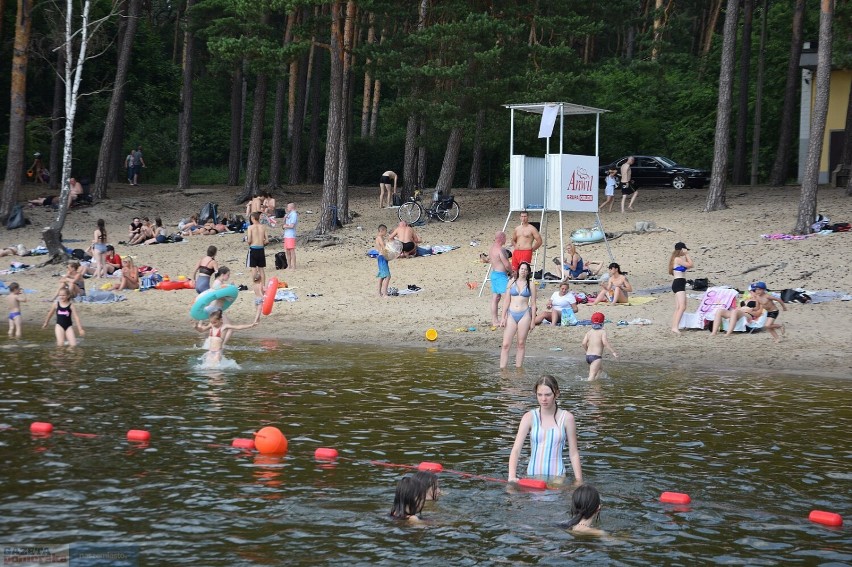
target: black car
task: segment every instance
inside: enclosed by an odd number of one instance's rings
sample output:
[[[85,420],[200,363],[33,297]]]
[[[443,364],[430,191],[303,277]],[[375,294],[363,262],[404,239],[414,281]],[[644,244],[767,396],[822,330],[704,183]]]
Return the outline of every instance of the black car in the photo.
[[[632,177],[637,187],[662,186],[671,186],[677,189],[683,189],[687,187],[700,188],[709,182],[709,171],[681,166],[669,158],[661,156],[654,156],[634,155],[635,161],[632,167]],[[620,179],[621,165],[631,156],[625,156],[607,165],[600,167],[600,179],[603,184],[609,169],[616,169],[616,177]]]

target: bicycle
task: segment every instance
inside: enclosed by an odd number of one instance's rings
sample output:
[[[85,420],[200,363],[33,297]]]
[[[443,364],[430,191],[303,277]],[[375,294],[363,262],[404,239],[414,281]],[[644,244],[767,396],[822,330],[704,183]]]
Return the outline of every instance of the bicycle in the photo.
[[[398,212],[399,219],[409,224],[417,223],[421,218],[425,212],[431,218],[436,218],[444,222],[454,222],[458,217],[460,213],[460,208],[452,195],[445,197],[441,191],[434,191],[432,202],[427,209],[421,203],[421,191],[416,189],[414,195],[399,207]]]

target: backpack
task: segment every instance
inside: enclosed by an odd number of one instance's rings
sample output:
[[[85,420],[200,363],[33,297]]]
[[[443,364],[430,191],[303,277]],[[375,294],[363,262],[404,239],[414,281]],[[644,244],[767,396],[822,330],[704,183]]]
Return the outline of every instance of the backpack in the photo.
[[[275,254],[275,269],[288,269],[288,264],[286,256],[286,252],[282,251]]]
[[[23,208],[20,204],[15,204],[13,209],[7,220],[6,227],[8,230],[22,228],[30,221],[24,217]]]
[[[709,280],[706,278],[696,278],[693,280],[689,280],[686,282],[690,284],[692,289],[696,291],[704,291],[708,289],[709,285]]]
[[[203,206],[200,213],[198,223],[203,224],[207,222],[211,218],[214,224],[218,224],[217,204],[209,202]]]
[[[781,292],[780,296],[782,301],[786,303],[796,302],[799,303],[807,303],[811,300],[810,296],[802,292],[795,289],[786,289]]]

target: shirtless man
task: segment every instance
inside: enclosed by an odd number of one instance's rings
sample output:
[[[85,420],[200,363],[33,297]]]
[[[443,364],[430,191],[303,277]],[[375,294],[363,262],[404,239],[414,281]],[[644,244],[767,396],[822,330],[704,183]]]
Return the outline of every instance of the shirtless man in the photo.
[[[638,191],[632,181],[632,171],[631,167],[635,162],[635,158],[631,156],[621,165],[621,190],[622,194],[621,211],[623,214],[625,211],[625,203],[628,195],[632,195],[631,199],[628,205],[628,209],[633,211],[633,205],[638,195]]]
[[[395,238],[402,242],[402,251],[399,258],[416,256],[417,250],[417,245],[422,241],[413,228],[404,221],[400,221],[397,227],[388,236],[389,241]]]
[[[265,246],[270,241],[265,226],[260,223],[260,211],[255,211],[250,216],[250,220],[251,224],[246,232],[246,242],[249,246],[249,250],[246,265],[252,269],[253,281],[256,274],[260,274],[261,287],[265,289],[266,285],[265,272],[266,263],[265,252]]]
[[[396,192],[397,186],[397,174],[390,170],[383,172],[380,181],[380,192],[379,207],[382,208],[385,206],[390,207],[392,204],[392,195]],[[387,197],[385,201],[385,194],[387,191]],[[391,181],[393,185],[391,189]]]
[[[246,206],[246,217],[250,217],[254,212],[261,212],[263,203],[263,199],[261,195],[257,194],[252,197],[249,201]]]
[[[69,182],[70,191],[68,195],[68,205],[69,207],[75,203],[84,193],[82,185],[74,178],[69,178],[68,184]],[[46,197],[38,198],[28,201],[30,205],[37,206],[50,206],[58,203],[59,196],[48,196]]]
[[[520,216],[521,224],[515,229],[512,235],[512,240],[514,247],[511,262],[512,270],[516,272],[521,262],[526,262],[532,265],[532,260],[533,252],[542,246],[543,241],[541,235],[535,227],[529,223],[529,215],[527,211],[521,211]]]
[[[512,268],[504,248],[506,241],[506,234],[502,231],[497,231],[494,242],[490,248],[488,255],[482,259],[491,265],[490,277],[492,292],[491,310],[492,324],[495,327],[499,325],[499,306],[508,285],[509,278],[508,274]]]

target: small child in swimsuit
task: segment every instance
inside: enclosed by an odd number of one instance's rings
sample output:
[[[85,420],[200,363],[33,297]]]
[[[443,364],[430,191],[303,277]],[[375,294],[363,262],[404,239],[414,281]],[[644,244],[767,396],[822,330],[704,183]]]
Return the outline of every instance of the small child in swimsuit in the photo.
[[[750,290],[758,307],[767,310],[767,318],[764,327],[771,335],[776,343],[781,341],[775,329],[781,329],[782,334],[785,333],[783,324],[777,324],[776,321],[780,311],[775,307],[776,302],[785,312],[787,310],[783,301],[768,294],[766,284],[760,280],[750,285]]]
[[[59,290],[57,297],[58,300],[53,304],[46,318],[42,328],[47,328],[49,321],[54,314],[56,315],[55,331],[57,346],[63,346],[67,340],[69,346],[76,346],[77,340],[74,330],[75,325],[80,336],[83,337],[85,333],[76,310],[72,308],[70,291],[64,288]]]
[[[615,359],[618,355],[609,344],[606,333],[603,329],[603,325],[606,317],[600,312],[596,312],[591,315],[592,329],[587,332],[582,341],[582,345],[586,353],[586,361],[590,368],[588,380],[591,381],[599,377],[602,369],[602,359],[604,348],[608,349]]]
[[[210,313],[208,321],[199,321],[195,323],[195,329],[200,332],[209,332],[209,340],[207,345],[208,351],[205,356],[205,364],[212,365],[216,365],[221,362],[225,341],[233,331],[252,328],[258,325],[260,316],[260,311],[252,324],[235,325],[223,322],[222,310],[217,310]]]
[[[23,292],[18,283],[13,282],[8,285],[9,293],[6,299],[9,309],[9,329],[8,333],[10,337],[21,338],[22,334],[22,320],[20,303],[28,301],[22,296]]]

